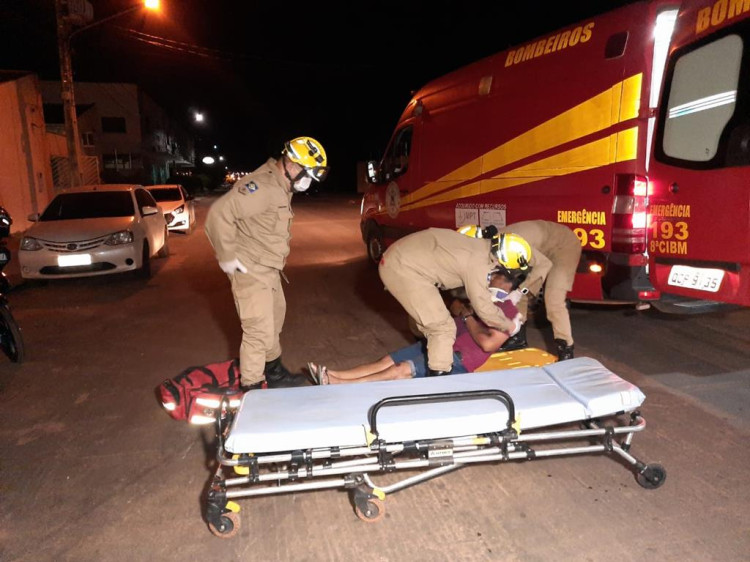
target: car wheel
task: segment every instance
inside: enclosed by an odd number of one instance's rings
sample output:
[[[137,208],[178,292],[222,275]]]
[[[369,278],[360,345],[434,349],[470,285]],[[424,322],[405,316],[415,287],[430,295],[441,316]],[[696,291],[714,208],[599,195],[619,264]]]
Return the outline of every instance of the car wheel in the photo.
[[[164,236],[164,243],[161,249],[159,250],[158,255],[159,258],[164,258],[168,257],[170,253],[169,248],[168,242],[169,238],[169,232],[165,227]]]
[[[152,272],[151,263],[151,259],[149,247],[147,242],[144,242],[143,246],[142,255],[142,263],[141,268],[137,270],[137,276],[142,279],[150,279]]]

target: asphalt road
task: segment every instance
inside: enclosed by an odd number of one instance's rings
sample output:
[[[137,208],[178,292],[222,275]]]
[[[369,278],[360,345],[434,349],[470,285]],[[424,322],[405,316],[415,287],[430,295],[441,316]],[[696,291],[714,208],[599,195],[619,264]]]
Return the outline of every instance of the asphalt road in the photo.
[[[170,258],[155,261],[154,276],[146,282],[125,276],[56,281],[43,286],[20,286],[9,295],[26,342],[27,361],[19,367],[0,357],[0,560],[365,560],[747,560],[750,549],[750,454],[747,443],[750,432],[750,310],[696,317],[668,317],[653,312],[635,313],[626,308],[574,307],[572,313],[577,356],[590,355],[644,390],[647,430],[635,436],[632,453],[647,462],[661,462],[669,472],[665,486],[651,492],[638,487],[631,472],[609,456],[580,456],[470,467],[389,496],[386,519],[374,525],[363,524],[354,514],[343,491],[322,491],[244,500],[239,536],[226,541],[211,536],[201,515],[201,501],[214,461],[212,431],[171,420],[156,401],[155,386],[189,366],[230,359],[238,352],[240,330],[226,277],[217,267],[201,225],[211,198],[198,200],[199,227],[190,235],[172,235]],[[375,268],[368,264],[358,230],[359,198],[297,198],[287,287],[288,315],[282,339],[284,364],[298,372],[310,359],[341,368],[376,358],[411,341],[402,309],[382,288]],[[530,344],[548,347],[548,333],[529,327]]]

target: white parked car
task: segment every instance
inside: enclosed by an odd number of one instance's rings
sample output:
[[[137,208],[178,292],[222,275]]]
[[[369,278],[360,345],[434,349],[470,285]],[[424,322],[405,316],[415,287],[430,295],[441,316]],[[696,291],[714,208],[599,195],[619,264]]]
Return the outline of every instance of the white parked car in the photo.
[[[191,233],[195,222],[195,212],[194,208],[193,197],[186,192],[183,187],[177,184],[167,184],[148,186],[147,188],[162,209],[167,220],[169,231],[182,231],[187,234]]]
[[[162,258],[168,255],[168,232],[163,213],[151,194],[140,185],[99,185],[82,187],[57,194],[41,215],[33,215],[28,218],[36,223],[27,230],[21,242],[18,254],[22,277],[26,279],[45,279],[100,275],[137,270],[146,278],[151,274],[151,257],[157,254]]]

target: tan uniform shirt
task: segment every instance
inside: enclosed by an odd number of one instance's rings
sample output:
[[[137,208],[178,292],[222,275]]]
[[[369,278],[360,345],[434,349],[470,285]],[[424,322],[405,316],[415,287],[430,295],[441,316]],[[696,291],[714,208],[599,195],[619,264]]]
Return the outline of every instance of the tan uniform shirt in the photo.
[[[475,313],[488,325],[503,331],[514,331],[515,325],[493,304],[488,287],[488,275],[498,264],[490,257],[490,244],[488,240],[473,239],[449,229],[430,228],[404,237],[393,243],[384,254],[384,258],[393,267],[395,261],[404,273],[411,273],[435,284],[442,289],[453,289],[464,286]]]
[[[288,255],[293,213],[291,207],[292,192],[287,179],[278,168],[275,160],[271,158],[258,169],[236,181],[232,189],[216,201],[211,207],[206,219],[205,230],[220,262],[230,261],[236,258],[245,265],[253,262],[279,270],[283,269]]]
[[[571,229],[566,226],[554,222],[539,220],[517,222],[498,230],[502,233],[514,233],[524,238],[532,248],[532,256],[530,263],[532,270],[527,279],[522,283],[521,287],[527,287],[533,294],[537,294],[548,275],[554,265],[562,266],[555,277],[547,282],[554,282],[555,286],[568,291],[572,290],[581,250],[580,242]]]

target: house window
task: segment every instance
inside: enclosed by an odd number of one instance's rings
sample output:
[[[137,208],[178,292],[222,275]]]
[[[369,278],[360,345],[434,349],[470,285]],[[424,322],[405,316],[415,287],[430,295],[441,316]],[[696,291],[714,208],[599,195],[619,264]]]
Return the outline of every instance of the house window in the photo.
[[[133,164],[131,154],[127,153],[119,153],[117,154],[106,154],[102,155],[102,161],[104,169],[125,170],[129,170],[133,168]]]
[[[85,147],[93,147],[95,143],[94,142],[94,133],[92,132],[85,132],[81,134],[82,141],[82,145]]]
[[[101,117],[102,132],[107,133],[126,133],[126,123],[125,118],[121,117]]]

